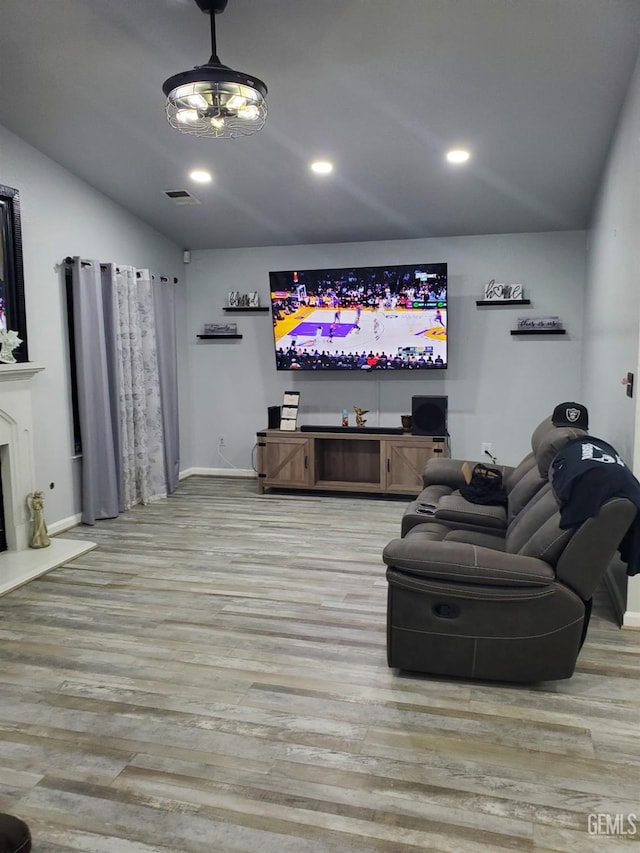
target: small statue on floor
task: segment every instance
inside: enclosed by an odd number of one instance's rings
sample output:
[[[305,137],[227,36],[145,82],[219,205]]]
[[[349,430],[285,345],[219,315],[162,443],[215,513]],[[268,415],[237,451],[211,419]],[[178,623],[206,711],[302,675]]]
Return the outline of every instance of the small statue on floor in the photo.
[[[363,416],[368,413],[369,410],[364,410],[358,407],[354,406],[354,410],[356,417],[356,425],[359,427],[364,427],[366,423],[366,419]]]
[[[36,491],[28,497],[32,521],[32,535],[30,547],[35,548],[43,548],[49,546],[51,541],[49,537],[44,517],[44,506],[43,493],[40,491]]]

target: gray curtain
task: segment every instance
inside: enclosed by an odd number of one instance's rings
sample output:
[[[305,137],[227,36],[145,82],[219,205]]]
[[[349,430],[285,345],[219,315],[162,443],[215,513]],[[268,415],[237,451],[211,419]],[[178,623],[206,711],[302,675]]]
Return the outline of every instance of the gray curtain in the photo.
[[[77,256],[73,261],[72,282],[78,404],[83,456],[82,469],[82,522],[92,524],[98,519],[116,517],[120,511],[120,468],[118,464],[120,457],[117,393],[117,367],[115,359],[115,311],[113,281],[115,270],[112,264],[102,266],[96,261],[82,261]]]
[[[177,415],[177,376],[173,286],[159,279],[157,287],[148,271],[73,258],[72,277],[78,403],[83,460],[82,473],[82,521],[91,525],[98,519],[114,517],[139,502],[146,503],[164,497],[177,487],[179,466]]]
[[[152,280],[153,303],[156,327],[157,353],[160,384],[160,390],[164,436],[164,447],[166,482],[167,493],[175,491],[179,482],[179,436],[178,413],[177,356],[175,320],[175,284],[153,275]]]

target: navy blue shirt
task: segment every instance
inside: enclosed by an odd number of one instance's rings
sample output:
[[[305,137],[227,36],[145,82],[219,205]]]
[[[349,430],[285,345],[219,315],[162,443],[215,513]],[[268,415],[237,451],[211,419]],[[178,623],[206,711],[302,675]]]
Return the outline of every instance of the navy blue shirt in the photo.
[[[551,464],[551,477],[553,490],[560,505],[560,528],[565,529],[578,526],[587,519],[596,515],[603,504],[612,497],[624,497],[630,499],[640,511],[640,484],[613,446],[603,440],[589,436],[582,436],[567,443],[556,455]],[[622,559],[627,565],[627,575],[640,574],[640,513],[635,520],[625,535],[618,549]]]

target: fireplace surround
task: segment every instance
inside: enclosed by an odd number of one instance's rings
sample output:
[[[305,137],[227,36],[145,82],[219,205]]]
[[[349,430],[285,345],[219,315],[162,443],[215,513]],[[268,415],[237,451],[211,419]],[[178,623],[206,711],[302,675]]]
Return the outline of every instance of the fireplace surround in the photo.
[[[38,488],[35,479],[31,390],[32,380],[45,368],[32,362],[0,365],[0,464],[4,509],[4,521],[7,549],[0,552],[0,595],[5,593],[96,547],[96,543],[52,538],[50,546],[40,549],[29,548],[31,521],[27,497]]]

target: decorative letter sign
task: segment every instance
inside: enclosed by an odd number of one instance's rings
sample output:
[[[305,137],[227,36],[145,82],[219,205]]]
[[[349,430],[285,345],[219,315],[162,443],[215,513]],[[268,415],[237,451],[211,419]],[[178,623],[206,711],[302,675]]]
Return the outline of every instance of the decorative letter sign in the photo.
[[[496,283],[494,278],[485,285],[484,300],[489,301],[522,300],[524,296],[523,288],[521,284],[514,284]]]

